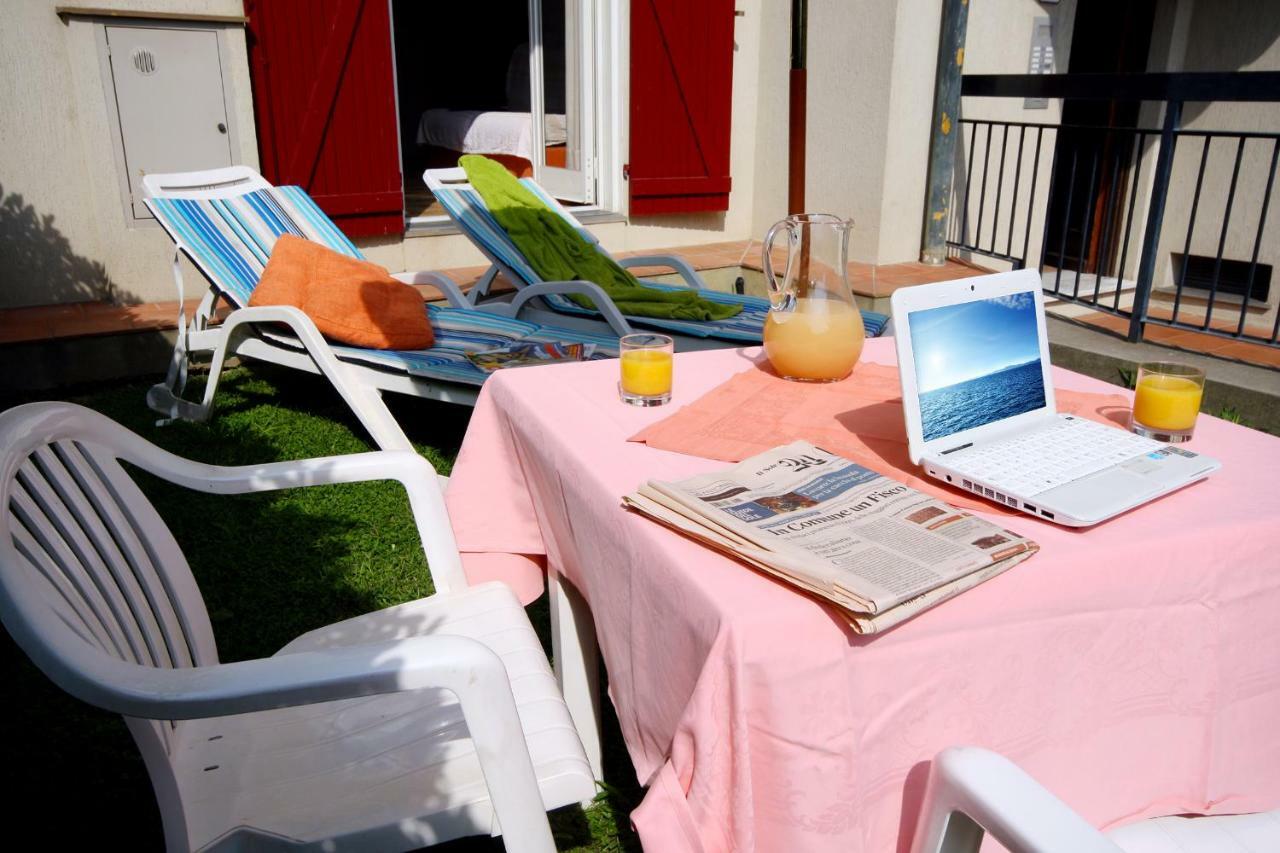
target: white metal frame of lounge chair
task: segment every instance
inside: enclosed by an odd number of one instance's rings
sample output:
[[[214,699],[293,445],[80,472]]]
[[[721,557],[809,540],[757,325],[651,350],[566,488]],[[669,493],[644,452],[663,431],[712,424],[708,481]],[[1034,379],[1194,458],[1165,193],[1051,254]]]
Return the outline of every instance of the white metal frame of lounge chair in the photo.
[[[382,401],[379,392],[385,391],[473,406],[479,388],[353,362],[339,357],[302,310],[287,306],[239,306],[218,284],[200,259],[168,225],[165,229],[174,243],[172,271],[180,306],[177,340],[164,382],[155,385],[147,395],[148,406],[166,417],[200,421],[209,418],[221,371],[228,356],[243,356],[323,375],[330,381],[381,449],[407,449],[412,446]],[[144,176],[143,187],[149,204],[151,199],[228,199],[274,187],[250,167],[236,166],[213,170]],[[532,293],[523,300],[477,308],[449,278],[435,271],[395,274],[395,278],[410,284],[430,284],[441,290],[451,308],[479,310],[516,320],[526,301],[544,293],[582,293],[602,300],[604,292],[592,282],[560,282]],[[211,286],[188,324],[185,308],[185,290],[181,260],[184,253],[206,278]],[[210,376],[200,403],[182,399],[192,353],[212,353]],[[235,307],[222,323],[214,326],[211,321],[220,299]],[[615,337],[630,333],[630,327],[616,310],[610,318]],[[544,331],[563,331],[565,340],[583,336],[583,330],[551,326]],[[263,333],[263,324],[281,324],[293,334]],[[320,227],[338,231],[326,218]]]
[[[426,169],[422,178],[458,227],[492,264],[479,282],[468,292],[468,298],[479,305],[489,294],[489,289],[500,272],[515,285],[522,304],[529,298],[524,296],[527,291],[554,283],[542,281],[487,210],[461,167]],[[755,297],[725,294],[710,289],[687,261],[675,255],[647,255],[618,258],[605,251],[595,236],[578,222],[549,194],[530,178],[522,178],[521,183],[551,210],[567,222],[587,241],[623,268],[648,267],[667,267],[679,274],[687,288],[703,291],[706,298],[739,304],[756,311],[766,307],[766,301]],[[678,351],[744,346],[761,343],[758,330],[722,328],[719,333],[707,332],[714,324],[628,316],[631,324],[650,327],[674,337]],[[574,304],[562,300],[555,306],[540,298],[538,311],[528,314],[536,322],[587,330],[600,327],[600,318]],[[592,298],[604,318],[609,319],[618,311],[611,301]],[[891,328],[887,319],[883,324],[870,326],[876,334],[883,335]],[[648,286],[669,289],[679,288],[647,281]],[[557,291],[547,290],[536,295],[557,295]],[[863,312],[875,318],[884,316],[873,312]]]
[[[224,467],[192,462],[163,451],[98,413],[67,403],[33,403],[0,413],[0,620],[21,648],[62,689],[91,704],[123,715],[144,759],[158,799],[168,850],[406,850],[469,834],[502,834],[508,851],[554,851],[545,810],[590,799],[596,785],[536,634],[510,588],[495,582],[468,588],[431,464],[413,452],[387,451],[250,466]],[[306,633],[268,658],[221,664],[203,599],[178,543],[120,462],[187,488],[222,495],[372,480],[396,480],[406,488],[436,594]]]
[[[1203,817],[1161,817],[1121,826],[1104,835],[1015,764],[997,753],[979,747],[953,747],[939,753],[933,761],[912,847],[912,853],[977,853],[987,831],[1006,848],[1021,853],[1188,853],[1218,853],[1228,850],[1250,853],[1280,850],[1280,811],[1256,814]]]

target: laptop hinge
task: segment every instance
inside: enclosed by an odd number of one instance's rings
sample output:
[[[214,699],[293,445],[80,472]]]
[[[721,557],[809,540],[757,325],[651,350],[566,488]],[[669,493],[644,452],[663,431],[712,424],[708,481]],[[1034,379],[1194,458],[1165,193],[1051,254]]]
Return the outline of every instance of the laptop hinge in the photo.
[[[973,446],[973,442],[969,442],[949,449],[948,450],[940,451],[940,455],[947,455],[954,452]]]

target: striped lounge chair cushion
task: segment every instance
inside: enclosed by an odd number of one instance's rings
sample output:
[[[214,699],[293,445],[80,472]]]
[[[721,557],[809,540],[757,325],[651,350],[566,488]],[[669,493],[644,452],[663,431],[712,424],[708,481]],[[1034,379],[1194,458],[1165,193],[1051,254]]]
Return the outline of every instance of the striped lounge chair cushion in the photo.
[[[279,187],[254,191],[230,198],[208,199],[158,198],[145,202],[175,242],[181,244],[212,284],[227,300],[239,307],[246,306],[266,264],[275,241],[281,234],[288,233],[318,242],[345,255],[363,259],[362,254],[300,187]],[[595,344],[594,358],[617,356],[617,337],[563,330],[473,310],[425,306],[437,340],[431,349],[418,351],[372,350],[334,344],[333,351],[344,360],[408,373],[416,376],[479,386],[488,375],[468,359],[466,354],[496,349],[518,342],[579,342]],[[272,333],[267,336],[279,344],[297,343],[290,336]]]
[[[478,192],[469,187],[434,189],[433,194],[450,215],[490,258],[528,284],[542,281],[488,210]],[[768,300],[757,297],[703,290],[699,294],[710,301],[741,305],[743,310],[732,318],[716,321],[685,321],[627,315],[627,320],[635,325],[654,328],[692,337],[709,337],[746,343],[760,343],[769,306]],[[531,179],[522,179],[522,183],[550,208],[568,222],[589,242],[598,246],[598,240],[578,223],[560,204]],[[549,295],[542,297],[548,306],[559,313],[582,316],[598,316],[597,312],[582,307],[566,296]],[[863,318],[867,336],[876,337],[882,332],[889,319],[886,315],[863,311]],[[680,290],[685,288],[646,282],[648,286],[666,290]]]
[[[350,257],[363,258],[362,254],[302,189],[294,185],[253,191],[229,198],[204,199],[160,198],[147,199],[146,204],[174,241],[186,247],[192,258],[222,295],[239,307],[246,306],[266,264],[276,238],[286,233],[314,241]]]
[[[497,349],[516,343],[554,343],[574,341],[595,345],[592,360],[618,356],[618,342],[615,336],[595,335],[575,330],[571,332],[474,310],[449,308],[428,305],[428,314],[435,336],[435,343],[430,349],[414,351],[378,350],[334,345],[334,351],[340,359],[387,369],[401,370],[413,376],[476,385],[483,383],[487,375],[468,358],[468,354]]]

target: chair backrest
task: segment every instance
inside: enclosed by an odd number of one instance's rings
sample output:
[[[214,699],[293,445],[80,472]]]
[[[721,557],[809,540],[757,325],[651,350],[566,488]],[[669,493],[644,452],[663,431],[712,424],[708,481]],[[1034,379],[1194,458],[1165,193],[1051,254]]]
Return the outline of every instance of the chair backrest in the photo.
[[[363,255],[299,186],[273,187],[254,171],[243,166],[220,170],[144,177],[145,203],[169,235],[225,298],[238,307],[245,307],[259,279],[278,236],[287,233],[318,242],[339,253],[362,259]]]
[[[480,194],[469,183],[462,168],[426,170],[423,178],[434,195],[457,225],[470,237],[490,260],[516,279],[516,284],[534,284],[544,280],[531,266],[489,210]],[[586,229],[561,205],[531,178],[524,178],[519,181],[550,209],[567,222],[588,242],[604,253],[597,238]]]
[[[119,687],[115,661],[138,666],[172,668],[213,665],[219,661],[205,605],[186,560],[166,525],[119,462],[164,453],[105,417],[82,407],[61,403],[35,403],[0,412],[0,617],[11,635],[39,667],[62,688],[88,702],[112,710],[110,698]],[[149,732],[167,747],[174,727],[170,722],[152,722]]]

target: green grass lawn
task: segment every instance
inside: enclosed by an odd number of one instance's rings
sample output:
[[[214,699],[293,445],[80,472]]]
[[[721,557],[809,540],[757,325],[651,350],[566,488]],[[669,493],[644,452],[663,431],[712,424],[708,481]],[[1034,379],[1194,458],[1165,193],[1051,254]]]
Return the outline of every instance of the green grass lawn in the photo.
[[[352,616],[431,594],[432,590],[405,494],[399,484],[384,482],[288,490],[257,495],[222,497],[195,493],[135,471],[135,477],[181,543],[207,603],[222,661],[267,657],[298,634]],[[52,803],[71,808],[77,838],[86,847],[122,846],[132,850],[163,849],[159,814],[143,764],[121,719],[75,700],[52,685],[5,636],[0,657],[7,697],[3,711],[8,775],[6,812],[13,817],[46,813]],[[157,427],[143,400],[149,382],[43,396],[49,399],[68,399],[98,410],[167,450],[192,459],[229,466],[367,451],[370,444],[355,419],[325,381],[298,372],[257,365],[227,372],[219,389],[217,410],[209,423]],[[639,850],[627,818],[641,796],[615,720],[606,701],[606,787],[589,810],[563,809],[551,816],[559,850],[588,851]],[[465,433],[469,408],[393,397],[388,402],[419,451],[447,474]],[[501,849],[500,841],[476,837],[433,848],[454,853]],[[549,654],[546,596],[529,609]],[[0,401],[0,409],[36,398]],[[198,381],[187,393],[196,398]]]

